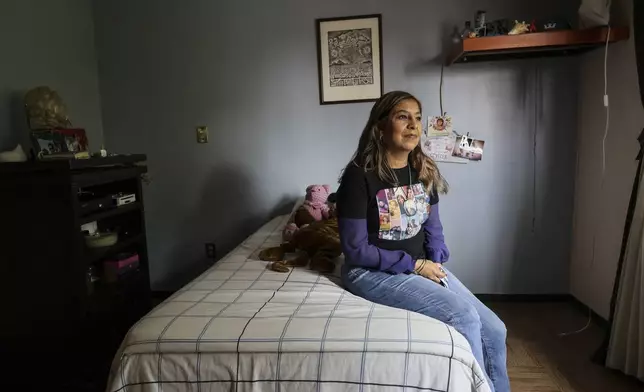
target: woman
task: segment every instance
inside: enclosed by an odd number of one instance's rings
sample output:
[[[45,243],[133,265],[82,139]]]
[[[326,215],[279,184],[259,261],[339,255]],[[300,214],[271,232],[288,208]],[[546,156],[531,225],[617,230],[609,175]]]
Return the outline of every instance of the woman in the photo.
[[[417,312],[442,321],[452,326],[467,339],[477,361],[488,376],[491,388],[497,392],[510,391],[506,365],[506,330],[502,321],[482,303],[450,272],[441,265],[449,259],[449,252],[444,241],[438,206],[438,193],[446,193],[448,186],[434,162],[423,154],[419,145],[421,130],[421,105],[417,99],[405,92],[393,91],[382,96],[375,104],[359,141],[358,148],[342,175],[337,193],[337,207],[340,238],[346,261],[342,271],[342,279],[347,290],[372,302]],[[398,195],[406,195],[410,186],[422,183],[423,191],[413,216],[390,209],[397,206]],[[389,200],[384,205],[387,211],[380,210],[378,200]],[[397,225],[401,230],[395,237],[391,231]]]

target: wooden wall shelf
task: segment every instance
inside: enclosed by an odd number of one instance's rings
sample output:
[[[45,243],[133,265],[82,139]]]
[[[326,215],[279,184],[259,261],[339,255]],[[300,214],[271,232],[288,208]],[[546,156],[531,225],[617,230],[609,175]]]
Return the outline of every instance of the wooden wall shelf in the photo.
[[[605,45],[608,33],[608,27],[599,27],[582,30],[565,30],[525,34],[512,36],[509,35],[463,39],[460,43],[456,44],[447,58],[447,65],[475,62],[508,60],[512,59],[572,55],[586,52],[598,47]],[[610,43],[629,39],[629,27],[612,27],[608,38]]]

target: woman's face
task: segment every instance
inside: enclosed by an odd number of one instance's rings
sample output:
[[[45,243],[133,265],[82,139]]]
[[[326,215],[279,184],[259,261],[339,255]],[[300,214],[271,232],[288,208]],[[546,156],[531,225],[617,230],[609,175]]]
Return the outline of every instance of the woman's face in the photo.
[[[383,137],[386,141],[386,145],[389,150],[397,150],[412,151],[418,144],[420,139],[421,119],[422,119],[418,103],[413,99],[408,99],[401,102],[393,108],[387,120],[387,124],[384,130]]]

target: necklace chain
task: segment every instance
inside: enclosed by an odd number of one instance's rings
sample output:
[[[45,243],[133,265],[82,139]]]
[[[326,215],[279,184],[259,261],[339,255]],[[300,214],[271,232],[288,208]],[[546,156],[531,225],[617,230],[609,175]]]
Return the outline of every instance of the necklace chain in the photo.
[[[408,185],[411,186],[412,184],[412,177],[411,168],[409,164],[407,165],[408,171],[409,181]],[[396,182],[395,186],[398,188],[399,187],[401,187],[400,182],[397,175],[396,176]],[[395,175],[395,172],[394,173]]]

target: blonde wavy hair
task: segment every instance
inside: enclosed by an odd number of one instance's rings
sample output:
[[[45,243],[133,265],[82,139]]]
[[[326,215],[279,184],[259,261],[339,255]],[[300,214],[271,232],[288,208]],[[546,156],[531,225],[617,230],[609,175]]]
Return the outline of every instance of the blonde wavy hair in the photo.
[[[377,100],[372,109],[368,120],[359,140],[358,146],[351,160],[347,166],[354,165],[362,168],[366,171],[375,171],[381,181],[396,185],[399,181],[393,170],[388,163],[386,153],[386,147],[381,136],[383,120],[388,120],[392,110],[401,102],[410,99],[416,101],[422,113],[422,107],[420,101],[412,95],[403,91],[390,91]],[[410,153],[409,161],[419,174],[419,179],[427,191],[431,193],[434,188],[440,193],[447,193],[449,189],[447,181],[441,174],[435,161],[423,154],[420,144]]]

